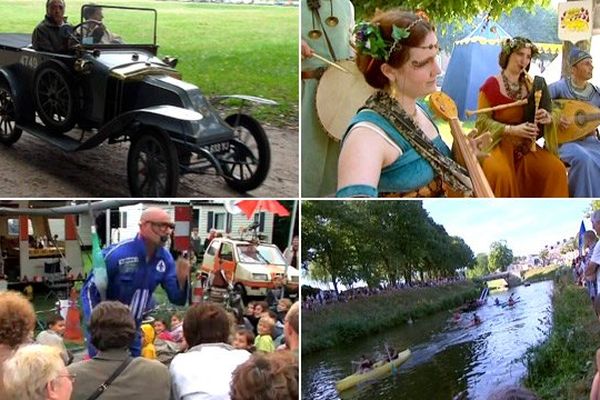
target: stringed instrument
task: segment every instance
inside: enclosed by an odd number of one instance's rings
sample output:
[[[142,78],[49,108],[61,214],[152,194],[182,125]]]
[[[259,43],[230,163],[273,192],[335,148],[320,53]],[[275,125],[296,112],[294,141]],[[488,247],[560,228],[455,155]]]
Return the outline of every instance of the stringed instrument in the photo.
[[[462,129],[458,116],[458,111],[455,103],[448,95],[442,92],[434,92],[430,97],[429,102],[432,109],[439,116],[449,123],[454,141],[465,163],[466,168],[472,181],[473,191],[476,197],[494,197],[494,194],[476,157],[472,150],[467,138]]]
[[[586,102],[575,100],[568,100],[554,100],[553,105],[561,110],[561,117],[566,117],[572,121],[566,129],[558,128],[558,143],[561,144],[567,142],[574,141],[579,139],[594,131],[600,124],[600,109]]]

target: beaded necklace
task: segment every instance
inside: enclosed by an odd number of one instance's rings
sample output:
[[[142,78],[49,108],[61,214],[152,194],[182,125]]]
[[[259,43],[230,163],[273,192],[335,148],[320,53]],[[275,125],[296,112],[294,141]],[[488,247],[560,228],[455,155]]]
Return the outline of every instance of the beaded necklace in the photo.
[[[509,97],[515,100],[519,100],[525,97],[522,93],[521,89],[522,85],[521,79],[520,78],[516,84],[510,82],[506,76],[504,71],[502,71],[501,74],[505,90],[508,96]]]

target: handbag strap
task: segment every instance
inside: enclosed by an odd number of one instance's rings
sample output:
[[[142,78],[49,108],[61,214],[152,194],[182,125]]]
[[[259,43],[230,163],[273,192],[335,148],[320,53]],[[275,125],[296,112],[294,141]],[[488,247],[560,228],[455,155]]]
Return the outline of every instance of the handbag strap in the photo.
[[[112,383],[126,368],[130,364],[133,359],[132,357],[127,357],[118,367],[105,382],[101,384],[91,396],[86,399],[89,400],[95,400],[105,392]]]

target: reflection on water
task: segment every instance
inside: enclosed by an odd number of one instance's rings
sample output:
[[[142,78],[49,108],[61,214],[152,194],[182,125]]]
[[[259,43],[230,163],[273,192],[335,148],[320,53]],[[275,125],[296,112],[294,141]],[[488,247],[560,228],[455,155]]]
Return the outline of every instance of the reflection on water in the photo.
[[[478,309],[477,313],[483,321],[480,325],[470,326],[473,313],[464,314],[458,323],[453,323],[451,313],[444,312],[418,320],[412,325],[405,325],[385,333],[366,338],[349,346],[316,353],[302,358],[302,387],[303,399],[340,399],[335,387],[335,382],[351,374],[351,360],[358,360],[361,354],[383,356],[383,342],[392,343],[396,349],[402,350],[409,346],[413,355],[396,373],[376,382],[361,386],[341,394],[342,399],[408,399],[413,400],[450,399],[464,390],[467,399],[486,399],[491,392],[501,386],[519,383],[526,371],[521,359],[527,348],[545,338],[549,330],[549,325],[541,322],[550,317],[552,282],[546,281],[526,287],[522,286],[508,291],[490,295],[487,304]],[[512,307],[494,305],[495,297],[504,303],[511,293],[522,300]]]

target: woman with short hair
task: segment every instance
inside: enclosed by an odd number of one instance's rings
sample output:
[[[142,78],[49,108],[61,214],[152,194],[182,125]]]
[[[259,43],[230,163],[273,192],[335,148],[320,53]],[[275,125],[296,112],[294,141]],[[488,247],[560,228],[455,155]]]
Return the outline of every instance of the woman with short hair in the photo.
[[[4,386],[7,399],[32,400],[70,400],[73,387],[72,386],[75,376],[69,373],[65,366],[59,349],[50,346],[35,344],[20,347],[13,357],[4,362]]]
[[[17,292],[13,291],[9,291],[0,293],[0,399],[3,391],[2,373],[3,369],[3,362],[11,356],[18,346],[29,341],[32,335],[35,326],[36,316],[32,305],[24,296]]]

